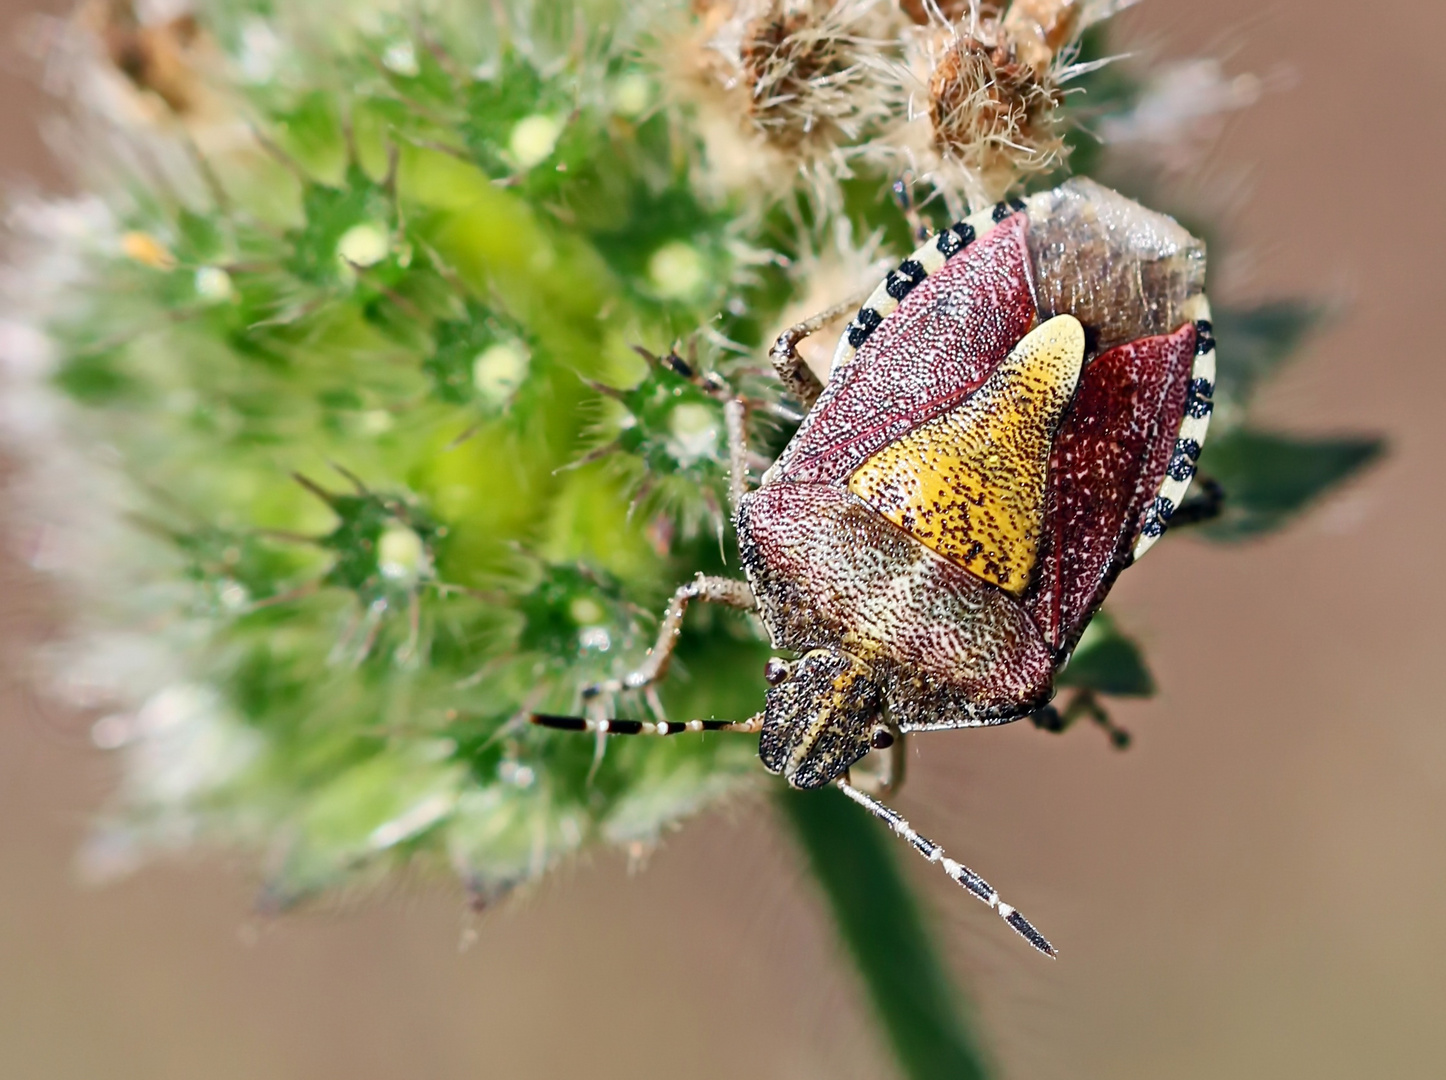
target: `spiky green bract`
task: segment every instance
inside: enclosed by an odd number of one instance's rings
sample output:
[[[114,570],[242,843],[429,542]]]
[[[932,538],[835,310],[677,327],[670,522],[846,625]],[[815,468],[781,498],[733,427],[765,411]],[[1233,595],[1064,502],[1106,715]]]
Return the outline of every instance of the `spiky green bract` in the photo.
[[[107,211],[84,242],[89,287],[46,326],[60,347],[51,382],[74,404],[65,438],[119,452],[135,572],[118,581],[104,639],[138,638],[167,657],[150,673],[106,671],[123,707],[99,738],[125,749],[131,778],[98,847],[110,865],[181,835],[245,840],[267,848],[267,902],[279,905],[416,856],[449,863],[478,898],[493,898],[591,841],[650,845],[667,826],[759,775],[750,739],[713,735],[598,743],[529,727],[527,711],[579,712],[581,687],[637,663],[655,632],[656,612],[674,587],[700,569],[722,570],[727,461],[718,393],[640,352],[692,344],[708,369],[738,327],[754,342],[769,306],[746,302],[754,273],[726,206],[701,204],[688,183],[690,147],[646,101],[651,85],[623,43],[583,21],[590,9],[516,11],[503,37],[441,17],[420,26],[372,13],[334,28],[219,4],[210,24],[234,57],[263,29],[283,58],[263,83],[229,88],[235,121],[255,129],[238,150],[207,151],[214,130],[189,130],[213,174],[191,197],[149,187],[139,172],[114,170]],[[765,644],[753,624],[724,612],[695,615],[661,699],[670,716],[746,717],[759,708]],[[615,715],[644,715],[641,699],[601,703]],[[749,317],[713,317],[728,298]],[[587,25],[580,55],[568,53],[574,31]]]

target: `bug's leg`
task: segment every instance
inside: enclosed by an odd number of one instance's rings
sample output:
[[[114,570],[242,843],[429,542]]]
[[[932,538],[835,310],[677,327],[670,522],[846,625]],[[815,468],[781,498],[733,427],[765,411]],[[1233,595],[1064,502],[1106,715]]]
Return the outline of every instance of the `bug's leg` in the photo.
[[[1064,732],[1069,725],[1058,708],[1052,704],[1046,704],[1029,715],[1030,721],[1039,729],[1057,734]]]
[[[736,515],[740,500],[749,488],[749,452],[747,442],[747,410],[743,399],[735,397],[724,403],[724,416],[729,455],[729,490],[730,510]]]
[[[998,893],[975,872],[946,856],[940,845],[916,832],[904,817],[856,787],[841,779],[834,782],[843,793],[878,818],[896,834],[914,847],[930,862],[940,864],[948,876],[967,891],[997,911],[1011,927],[1039,951],[1051,957],[1057,956],[1056,950],[1022,914],[1001,900]]]
[[[736,511],[738,502],[748,487],[748,462],[750,456],[747,445],[746,425],[748,405],[744,398],[737,396],[728,384],[715,373],[699,371],[695,354],[686,360],[674,349],[661,358],[638,345],[633,349],[651,364],[666,367],[715,398],[723,401],[730,468],[729,481],[729,494],[731,509]],[[592,452],[579,461],[579,465],[613,449],[613,443]],[[615,393],[604,388],[604,393]]]
[[[1129,732],[1115,724],[1104,707],[1092,691],[1083,688],[1075,697],[1068,708],[1077,715],[1087,716],[1105,732],[1116,749],[1125,750],[1131,745],[1132,737]]]
[[[822,392],[823,385],[797,352],[797,344],[857,308],[868,296],[862,295],[835,305],[785,330],[770,349],[769,357],[785,389],[807,409],[811,407]]]
[[[857,763],[847,773],[848,782],[860,790],[872,796],[889,796],[897,792],[903,785],[906,769],[906,741],[903,733],[896,728],[881,724],[874,732],[872,740],[874,751]],[[871,766],[862,769],[858,767],[867,763]]]
[[[1183,501],[1170,516],[1169,523],[1172,529],[1209,521],[1221,516],[1226,498],[1226,491],[1216,479],[1196,474],[1195,482],[1197,490]]]
[[[723,604],[742,610],[756,610],[757,603],[747,583],[741,580],[706,576],[699,574],[694,580],[680,587],[673,596],[664,614],[655,644],[642,664],[637,669],[621,678],[607,680],[584,687],[582,692],[585,698],[646,688],[659,680],[665,673],[680,634],[688,604],[693,600]]]
[[[703,720],[699,719],[684,722],[652,721],[610,718],[598,720],[577,716],[530,713],[529,720],[532,724],[557,730],[612,735],[673,735],[689,732],[716,731],[738,733],[757,733],[764,723],[762,712],[744,721]]]
[[[1078,718],[1087,717],[1103,729],[1116,749],[1123,750],[1130,746],[1132,737],[1129,731],[1116,725],[1093,691],[1088,688],[1081,688],[1075,692],[1067,706],[1061,711],[1053,705],[1047,705],[1030,714],[1030,718],[1036,727],[1055,733],[1061,733],[1069,728]]]

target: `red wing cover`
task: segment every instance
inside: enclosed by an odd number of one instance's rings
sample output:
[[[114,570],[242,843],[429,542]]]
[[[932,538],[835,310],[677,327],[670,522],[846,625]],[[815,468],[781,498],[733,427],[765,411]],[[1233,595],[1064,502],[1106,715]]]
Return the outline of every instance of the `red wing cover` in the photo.
[[[1188,323],[1172,334],[1147,337],[1110,349],[1083,370],[1073,403],[1055,439],[1050,458],[1043,551],[1037,575],[1026,600],[1045,640],[1055,649],[1071,643],[1127,559],[1144,513],[1161,487],[1185,407],[1195,349],[1196,328]]]
[[[985,380],[1036,320],[1031,290],[1026,215],[1016,213],[954,256],[912,290],[848,361],[833,373],[824,392],[790,445],[781,476],[796,483],[843,483],[864,460],[918,426],[954,407]]]

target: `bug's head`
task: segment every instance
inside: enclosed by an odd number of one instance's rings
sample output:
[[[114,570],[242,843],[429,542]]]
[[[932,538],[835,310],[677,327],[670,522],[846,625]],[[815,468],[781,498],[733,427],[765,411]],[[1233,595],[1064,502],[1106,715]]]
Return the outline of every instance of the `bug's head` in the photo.
[[[823,649],[811,651],[792,664],[777,658],[769,661],[764,673],[769,685],[759,750],[762,763],[772,772],[782,774],[792,787],[803,789],[816,788],[831,782],[876,746],[882,747],[893,740],[881,724],[881,697],[870,669],[858,660],[839,651]]]

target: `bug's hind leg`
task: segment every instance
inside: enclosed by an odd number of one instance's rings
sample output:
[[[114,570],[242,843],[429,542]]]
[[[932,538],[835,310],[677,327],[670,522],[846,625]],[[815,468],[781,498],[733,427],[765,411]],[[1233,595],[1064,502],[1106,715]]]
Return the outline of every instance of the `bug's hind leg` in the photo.
[[[716,603],[747,611],[756,610],[757,603],[746,581],[708,576],[699,574],[694,580],[680,587],[673,596],[664,614],[655,644],[639,667],[623,677],[592,684],[583,689],[584,698],[594,698],[604,694],[614,694],[627,690],[638,690],[650,687],[664,676],[677,643],[688,605],[693,600]]]
[[[905,818],[881,802],[846,781],[838,780],[836,784],[843,793],[876,817],[923,855],[929,862],[939,864],[953,881],[995,910],[1010,926],[1040,952],[1052,957],[1058,955],[1053,946],[1020,912],[1002,901],[997,891],[971,869],[947,857],[942,846],[916,832]]]
[[[1207,522],[1219,517],[1223,511],[1227,496],[1224,487],[1214,478],[1196,474],[1195,481],[1197,490],[1183,501],[1174,511],[1169,520],[1172,529]]]
[[[1075,692],[1063,711],[1049,704],[1029,715],[1036,727],[1055,733],[1066,731],[1078,718],[1087,717],[1105,731],[1114,747],[1120,750],[1128,749],[1132,741],[1130,732],[1114,723],[1108,712],[1091,689],[1082,688]]]
[[[785,389],[807,409],[811,408],[823,390],[823,384],[807,365],[796,349],[799,343],[830,324],[855,310],[868,297],[864,294],[834,305],[787,329],[779,336],[770,350],[769,357]]]

